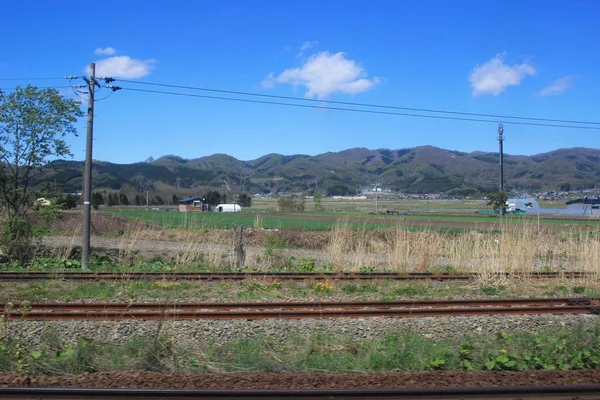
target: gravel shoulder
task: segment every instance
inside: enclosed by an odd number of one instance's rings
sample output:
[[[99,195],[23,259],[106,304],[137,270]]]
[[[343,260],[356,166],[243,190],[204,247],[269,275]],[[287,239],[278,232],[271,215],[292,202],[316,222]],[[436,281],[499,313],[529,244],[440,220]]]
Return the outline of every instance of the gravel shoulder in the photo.
[[[85,338],[106,342],[121,344],[136,336],[153,337],[159,332],[200,351],[210,343],[224,343],[241,339],[264,338],[283,343],[294,337],[303,337],[310,338],[318,332],[344,335],[353,338],[379,340],[391,334],[401,334],[408,333],[419,334],[431,339],[442,339],[452,337],[462,337],[470,335],[493,334],[498,332],[515,333],[519,332],[534,333],[550,329],[569,329],[578,327],[584,324],[594,324],[598,322],[598,315],[522,315],[463,317],[387,318],[383,317],[286,320],[269,319],[265,320],[243,320],[145,321],[134,320],[122,321],[11,321],[5,322],[5,338],[21,338],[24,342],[35,345],[39,344],[44,335],[50,332],[62,341],[73,345]]]

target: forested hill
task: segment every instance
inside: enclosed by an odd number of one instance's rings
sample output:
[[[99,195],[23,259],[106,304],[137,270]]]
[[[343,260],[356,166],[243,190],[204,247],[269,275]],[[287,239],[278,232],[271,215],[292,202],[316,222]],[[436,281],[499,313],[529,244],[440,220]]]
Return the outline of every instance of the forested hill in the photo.
[[[185,159],[171,155],[132,164],[117,164],[99,161],[94,161],[93,184],[95,189],[107,189],[131,191],[167,191],[193,192],[211,188],[227,191],[258,193],[290,191],[312,191],[316,184],[321,191],[330,195],[354,193],[361,187],[370,186],[377,182],[383,187],[410,193],[489,191],[497,188],[499,165],[498,153],[475,152],[467,153],[442,149],[430,145],[396,150],[356,148],[313,156],[268,154],[252,161],[242,161],[223,153],[194,159]],[[505,155],[505,182],[508,189],[525,189],[529,191],[552,190],[572,190],[600,187],[600,149],[570,148],[529,156]],[[39,187],[43,182],[59,185],[66,192],[82,189],[83,161],[53,161],[37,176],[35,184]]]

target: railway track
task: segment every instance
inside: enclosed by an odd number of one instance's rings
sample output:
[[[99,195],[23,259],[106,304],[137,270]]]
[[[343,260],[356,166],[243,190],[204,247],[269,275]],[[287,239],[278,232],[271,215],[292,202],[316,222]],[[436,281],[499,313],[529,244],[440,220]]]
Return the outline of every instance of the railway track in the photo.
[[[110,399],[114,400],[131,399],[187,399],[194,398],[211,399],[236,398],[257,399],[261,398],[274,399],[361,399],[365,400],[386,399],[483,399],[571,399],[598,399],[600,392],[600,384],[580,385],[509,386],[465,387],[415,388],[348,389],[153,389],[147,388],[129,389],[40,387],[0,387],[0,398],[23,399],[35,398],[40,400],[55,399]]]
[[[524,314],[582,314],[599,313],[598,299],[586,298],[576,298],[503,299],[481,300],[468,299],[464,300],[389,301],[351,302],[289,302],[223,303],[64,303],[0,304],[4,310],[3,314],[7,319],[38,320],[194,320],[200,319],[213,320],[224,320],[243,319],[248,320],[271,319],[338,318],[391,317],[401,318],[422,317],[473,316]]]
[[[287,281],[326,280],[396,280],[400,281],[417,280],[462,281],[473,279],[477,274],[464,273],[460,274],[442,273],[412,272],[408,273],[404,272],[343,273],[313,272],[296,273],[274,272],[249,272],[245,273],[231,272],[0,272],[0,281],[64,280],[84,280],[88,281],[109,280],[122,281],[135,280],[219,281],[223,280],[236,281],[248,279],[259,279]],[[510,277],[539,279],[566,278],[582,278],[591,277],[591,273],[573,271],[571,272],[536,272],[527,274],[511,273],[501,274]]]

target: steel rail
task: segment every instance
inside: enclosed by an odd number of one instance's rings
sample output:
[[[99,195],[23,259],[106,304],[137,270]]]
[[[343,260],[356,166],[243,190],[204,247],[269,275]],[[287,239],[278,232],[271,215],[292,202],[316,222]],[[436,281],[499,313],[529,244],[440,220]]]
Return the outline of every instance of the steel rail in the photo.
[[[345,280],[376,280],[380,279],[399,280],[425,280],[456,281],[473,279],[478,274],[470,273],[455,273],[393,272],[373,272],[369,273],[351,272],[340,273],[326,272],[303,273],[267,272],[249,272],[245,273],[231,272],[0,272],[0,281],[29,280],[55,279],[72,280],[209,280],[230,280],[263,279],[289,280],[302,281],[314,279]],[[509,277],[538,279],[563,278],[581,278],[588,277],[595,274],[577,271],[569,272],[543,272],[521,273],[505,273],[496,275]]]
[[[77,312],[31,312],[22,314],[10,312],[5,314],[6,319],[39,320],[193,320],[231,320],[240,319],[249,320],[272,319],[302,319],[392,317],[398,318],[468,316],[518,315],[565,314],[588,314],[593,312],[589,306],[559,306],[555,307],[509,307],[487,308],[441,308],[419,309],[383,309],[319,310],[284,310],[276,311],[272,310],[254,311],[216,311],[212,312],[194,311],[129,311]]]
[[[564,298],[560,299],[496,299],[489,301],[476,300],[408,301],[391,302],[301,303],[260,303],[256,306],[252,303],[185,303],[181,304],[151,303],[123,304],[100,303],[84,304],[63,304],[51,303],[18,308],[6,307],[4,313],[5,319],[40,320],[126,320],[130,319],[149,320],[223,320],[244,319],[248,320],[269,319],[340,318],[391,317],[399,318],[422,317],[471,316],[530,314],[582,314],[597,313],[598,309],[589,298]]]
[[[177,302],[98,303],[0,303],[0,308],[5,310],[9,308],[17,311],[23,307],[30,311],[74,310],[97,311],[111,311],[160,310],[176,309],[181,310],[218,310],[251,309],[269,310],[280,309],[332,309],[345,309],[374,308],[383,309],[406,307],[417,308],[430,307],[480,307],[509,306],[513,307],[522,306],[548,306],[571,305],[588,306],[600,301],[600,299],[585,297],[563,297],[559,298],[470,299],[413,300],[371,301],[314,302],[225,302],[221,303],[211,302],[195,302],[191,303]]]
[[[577,398],[582,400],[596,398],[600,395],[600,384],[580,384],[578,385],[538,385],[516,386],[481,386],[418,388],[374,388],[362,389],[358,388],[296,389],[178,389],[156,388],[82,388],[60,387],[0,387],[0,396],[15,399],[35,398],[40,400],[59,399],[92,399],[97,398],[117,400],[134,398],[139,399],[184,399],[197,398],[210,399],[237,398],[256,399],[260,398],[281,399],[355,399],[372,400],[384,398],[392,399],[423,399],[430,398],[457,399],[479,399],[483,398],[496,399],[570,399]]]

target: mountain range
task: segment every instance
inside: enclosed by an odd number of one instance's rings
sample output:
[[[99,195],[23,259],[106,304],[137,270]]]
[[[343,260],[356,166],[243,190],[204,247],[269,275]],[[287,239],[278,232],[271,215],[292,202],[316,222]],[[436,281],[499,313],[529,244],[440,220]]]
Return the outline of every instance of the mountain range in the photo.
[[[338,152],[323,153],[315,156],[268,154],[254,160],[242,161],[225,154],[218,154],[192,159],[169,155],[132,164],[117,164],[101,161],[93,161],[93,185],[95,190],[147,191],[197,194],[205,190],[257,193],[311,191],[316,188],[328,195],[352,194],[362,188],[376,186],[409,193],[424,193],[443,192],[458,193],[486,192],[497,190],[499,181],[499,154],[494,152],[464,152],[447,150],[431,146],[420,146],[415,148],[370,150],[365,148],[354,148]],[[504,154],[505,187],[510,190],[543,191],[576,190],[600,187],[600,150],[588,148],[567,148],[530,156]],[[55,182],[66,192],[81,190],[84,162],[57,160],[46,165],[33,183],[39,186],[46,182]]]

